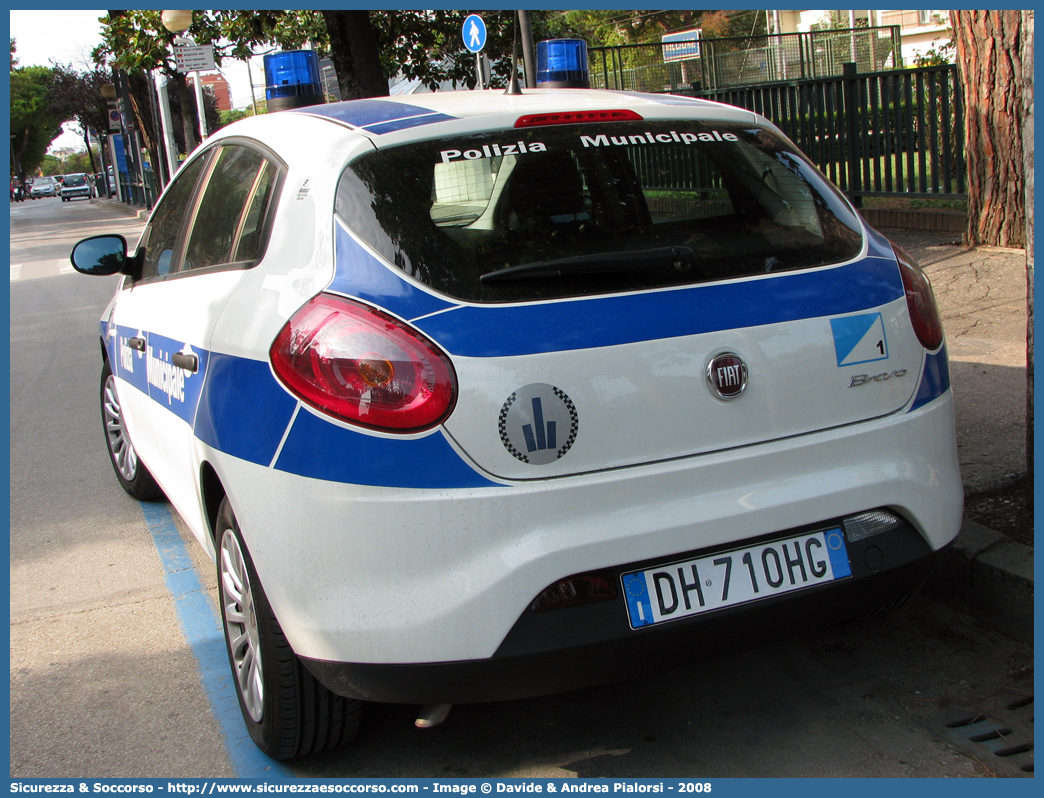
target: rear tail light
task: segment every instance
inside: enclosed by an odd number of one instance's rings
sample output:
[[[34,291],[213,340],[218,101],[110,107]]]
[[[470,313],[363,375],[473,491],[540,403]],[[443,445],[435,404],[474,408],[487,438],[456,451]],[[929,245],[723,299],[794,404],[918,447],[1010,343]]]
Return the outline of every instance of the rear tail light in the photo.
[[[439,424],[451,413],[456,397],[456,378],[448,357],[423,335],[393,318],[366,305],[328,294],[320,294],[294,314],[277,336],[269,352],[274,371],[290,391],[312,407],[346,421],[372,429],[404,433],[423,431]]]
[[[552,610],[615,599],[618,595],[615,580],[611,570],[580,574],[564,578],[544,589],[529,606],[532,611]]]
[[[643,117],[636,112],[625,109],[602,110],[543,113],[520,116],[516,121],[515,128],[521,128],[569,124],[583,124],[597,122],[642,121]]]
[[[935,351],[941,346],[944,336],[943,327],[929,279],[917,265],[915,260],[901,246],[891,243],[899,266],[911,320],[916,334],[922,345],[929,351]]]

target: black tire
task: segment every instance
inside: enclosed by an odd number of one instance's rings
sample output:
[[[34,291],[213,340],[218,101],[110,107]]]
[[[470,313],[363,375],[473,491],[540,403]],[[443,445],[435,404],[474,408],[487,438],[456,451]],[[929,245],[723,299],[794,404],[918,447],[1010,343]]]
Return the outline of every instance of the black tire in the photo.
[[[228,657],[244,722],[252,739],[261,751],[280,761],[332,750],[353,741],[357,737],[362,718],[363,702],[334,694],[315,679],[292,650],[282,631],[262,588],[231,506],[225,497],[220,505],[216,526],[216,553],[220,608]]]
[[[116,387],[116,380],[107,360],[102,368],[100,394],[101,410],[106,439],[106,446],[112,466],[118,480],[125,491],[134,498],[143,501],[151,501],[163,497],[162,491],[146,467],[138,458],[125,428]]]

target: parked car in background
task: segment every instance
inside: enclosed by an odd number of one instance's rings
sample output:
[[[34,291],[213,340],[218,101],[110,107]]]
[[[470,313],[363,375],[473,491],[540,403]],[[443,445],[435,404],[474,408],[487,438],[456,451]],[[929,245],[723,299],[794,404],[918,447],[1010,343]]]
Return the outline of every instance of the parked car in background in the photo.
[[[110,172],[107,178],[104,172],[99,172],[93,175],[93,179],[95,188],[95,195],[100,197],[103,196],[111,196],[115,194],[116,189]]]
[[[64,201],[70,201],[76,198],[85,198],[90,199],[94,194],[94,189],[86,174],[80,173],[74,174],[66,175],[60,192],[61,199]]]
[[[34,178],[30,192],[31,198],[52,197],[56,196],[59,190],[57,181],[53,177],[47,176]]]

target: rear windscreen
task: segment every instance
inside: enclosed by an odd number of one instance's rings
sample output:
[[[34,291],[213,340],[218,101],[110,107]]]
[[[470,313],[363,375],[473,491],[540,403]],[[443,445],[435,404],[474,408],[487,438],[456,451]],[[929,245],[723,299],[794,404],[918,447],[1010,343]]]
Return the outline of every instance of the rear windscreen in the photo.
[[[423,283],[455,298],[480,302],[526,301],[690,284],[827,265],[851,259],[862,250],[859,222],[839,195],[787,141],[766,130],[750,126],[673,121],[542,127],[420,142],[370,153],[351,163],[339,181],[335,212],[384,258]]]

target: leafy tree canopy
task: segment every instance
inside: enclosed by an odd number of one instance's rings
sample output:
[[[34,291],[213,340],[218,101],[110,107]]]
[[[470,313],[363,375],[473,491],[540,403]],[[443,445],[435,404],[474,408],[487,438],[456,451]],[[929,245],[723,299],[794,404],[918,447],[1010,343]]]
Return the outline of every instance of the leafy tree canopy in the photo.
[[[318,11],[288,10],[241,11],[237,10],[196,11],[187,34],[199,45],[213,45],[218,66],[227,58],[244,58],[270,50],[311,48],[333,59],[343,98],[386,95],[389,79],[399,75],[408,79],[419,79],[431,90],[447,82],[471,88],[475,80],[474,56],[463,47],[461,32],[467,10],[339,10]],[[658,41],[663,34],[703,26],[705,36],[736,36],[764,30],[764,12],[670,10],[662,11],[530,11],[534,40],[572,35],[585,38],[591,46]],[[103,42],[94,52],[95,61],[131,72],[160,69],[177,83],[184,105],[190,105],[183,76],[176,72],[173,54],[174,34],[163,28],[160,10],[133,10],[109,13],[103,32]],[[483,11],[488,34],[485,52],[490,58],[495,85],[504,85],[510,72],[515,12],[506,10]],[[195,144],[191,121],[184,120],[186,142],[189,149]]]
[[[765,32],[765,12],[744,10],[713,11],[707,10],[575,10],[554,13],[561,15],[552,25],[586,39],[591,47],[659,42],[662,35],[701,27],[703,38],[724,38],[746,36]]]
[[[192,24],[186,34],[199,45],[213,45],[216,65],[228,58],[245,58],[260,52],[259,48],[300,49],[310,42],[324,42],[325,30],[320,12],[314,11],[219,11],[194,11]],[[172,46],[177,35],[163,26],[160,10],[131,10],[104,18],[103,41],[93,52],[95,62],[109,64],[128,71],[160,69],[170,75],[177,74]]]
[[[38,66],[12,68],[10,72],[10,118],[12,173],[21,176],[34,172],[42,161],[50,144],[61,132],[61,126],[64,121],[61,109],[56,108],[51,96],[55,80],[53,68]]]

